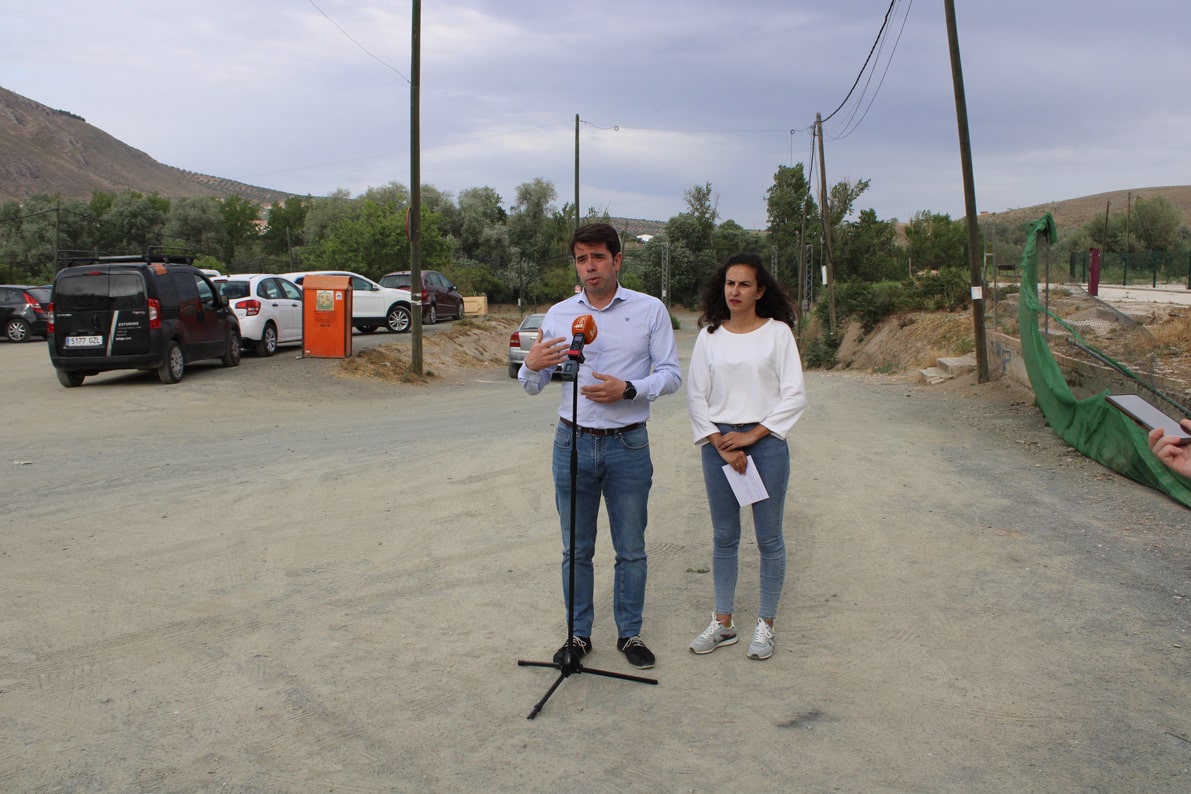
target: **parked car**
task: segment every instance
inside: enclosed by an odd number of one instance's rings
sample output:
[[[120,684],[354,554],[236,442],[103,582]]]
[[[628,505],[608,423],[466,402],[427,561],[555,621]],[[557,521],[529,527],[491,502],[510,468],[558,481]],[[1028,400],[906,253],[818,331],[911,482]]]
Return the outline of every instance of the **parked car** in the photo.
[[[422,270],[420,274],[423,286],[421,294],[423,323],[436,324],[439,318],[462,319],[465,311],[464,301],[463,297],[454,284],[441,272],[430,270]],[[409,290],[411,282],[411,271],[403,271],[386,274],[380,278],[379,283],[383,286]]]
[[[410,330],[412,317],[411,308],[413,301],[410,290],[385,287],[359,274],[343,271],[306,271],[281,275],[300,286],[307,275],[321,275],[344,276],[351,278],[352,298],[352,325],[363,333],[370,333],[383,326],[393,333],[404,333]]]
[[[280,276],[269,274],[231,274],[218,286],[239,321],[242,343],[246,347],[251,345],[259,356],[272,356],[279,345],[303,342],[303,291],[292,282]]]
[[[46,337],[47,333],[47,315],[46,308],[50,302],[51,290],[38,286],[14,285],[0,285],[0,320],[3,324],[4,335],[11,342],[25,342],[32,336]]]
[[[190,257],[153,255],[102,257],[79,260],[58,272],[53,287],[48,320],[49,355],[60,382],[67,387],[81,386],[85,377],[109,370],[132,369],[155,371],[163,384],[180,382],[189,363],[215,357],[228,367],[240,364],[241,339],[238,320],[211,280],[190,264]]]
[[[508,370],[510,378],[516,378],[526,355],[538,337],[542,323],[546,315],[542,313],[536,313],[525,316],[517,330],[510,335],[508,354]]]

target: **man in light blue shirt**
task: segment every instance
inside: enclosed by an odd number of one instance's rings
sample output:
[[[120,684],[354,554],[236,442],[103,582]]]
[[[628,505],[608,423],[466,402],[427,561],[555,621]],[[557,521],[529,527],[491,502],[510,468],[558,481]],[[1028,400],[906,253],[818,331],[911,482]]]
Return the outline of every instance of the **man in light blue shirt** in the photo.
[[[536,342],[527,354],[517,379],[528,394],[542,393],[555,369],[567,361],[573,321],[586,314],[594,318],[597,334],[583,349],[584,360],[574,381],[563,381],[553,458],[553,476],[563,541],[563,585],[565,604],[574,608],[573,636],[554,656],[555,664],[563,664],[569,648],[580,659],[592,650],[594,554],[600,499],[604,498],[615,555],[613,606],[618,633],[617,646],[634,667],[653,668],[656,658],[640,638],[647,570],[645,539],[648,497],[653,475],[646,425],[652,400],[677,390],[682,382],[678,351],[668,310],[657,298],[618,285],[622,257],[619,237],[613,227],[599,222],[578,228],[571,239],[571,250],[582,291],[549,309]],[[570,549],[571,446],[577,436],[579,453],[575,492],[575,549]],[[574,388],[578,388],[577,432],[571,421]],[[575,556],[574,594],[570,592],[569,568],[572,552]]]

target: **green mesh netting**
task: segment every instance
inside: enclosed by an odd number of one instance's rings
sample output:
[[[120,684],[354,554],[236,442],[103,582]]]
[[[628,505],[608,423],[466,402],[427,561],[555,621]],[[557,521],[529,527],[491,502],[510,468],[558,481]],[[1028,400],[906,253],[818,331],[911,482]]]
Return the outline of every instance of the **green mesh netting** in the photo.
[[[1145,430],[1105,400],[1107,392],[1082,400],[1076,399],[1051,353],[1039,326],[1038,318],[1044,311],[1038,292],[1038,238],[1044,234],[1051,241],[1058,239],[1053,218],[1050,212],[1030,224],[1021,264],[1021,279],[1018,312],[1022,354],[1036,399],[1049,424],[1062,439],[1082,454],[1127,477],[1165,493],[1185,506],[1191,508],[1191,481],[1172,472],[1150,451]]]

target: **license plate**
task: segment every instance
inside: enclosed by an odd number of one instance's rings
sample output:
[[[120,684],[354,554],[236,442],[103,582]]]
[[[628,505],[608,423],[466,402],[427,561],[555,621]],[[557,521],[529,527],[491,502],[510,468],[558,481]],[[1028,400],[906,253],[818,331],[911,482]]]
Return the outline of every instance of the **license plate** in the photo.
[[[71,336],[66,338],[65,343],[66,347],[74,348],[87,347],[103,347],[103,336]]]

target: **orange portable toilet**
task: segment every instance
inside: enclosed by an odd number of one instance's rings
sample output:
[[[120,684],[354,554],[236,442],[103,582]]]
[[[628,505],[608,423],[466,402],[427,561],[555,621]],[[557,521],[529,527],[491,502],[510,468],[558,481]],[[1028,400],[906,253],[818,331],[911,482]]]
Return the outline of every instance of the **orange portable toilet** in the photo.
[[[303,281],[303,353],[305,357],[346,358],[352,355],[351,335],[352,331],[352,294],[350,277],[344,276],[307,275]]]

